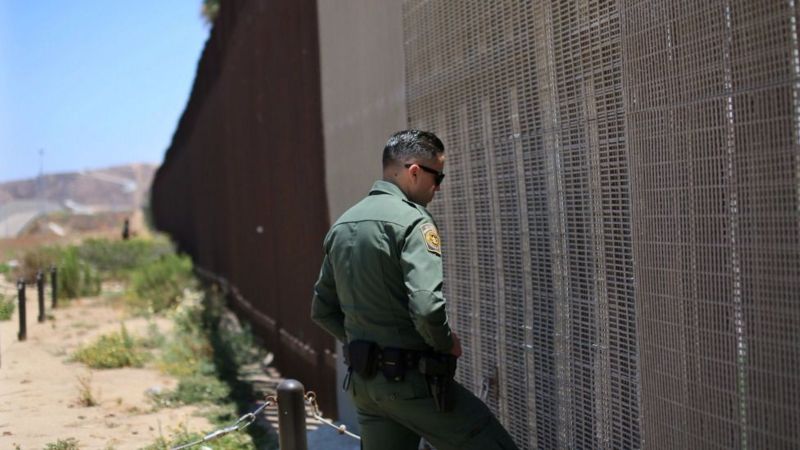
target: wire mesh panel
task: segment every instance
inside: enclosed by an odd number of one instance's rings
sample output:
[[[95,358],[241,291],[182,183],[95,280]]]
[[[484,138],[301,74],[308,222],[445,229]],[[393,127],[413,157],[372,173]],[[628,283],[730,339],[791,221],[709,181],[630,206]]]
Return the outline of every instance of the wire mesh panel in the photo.
[[[563,224],[570,319],[569,359],[573,431],[566,444],[579,448],[638,445],[638,404],[634,321],[630,227],[630,207],[622,106],[619,16],[614,2],[564,2],[552,2],[554,88],[557,101],[558,135]]]
[[[446,141],[449,176],[437,201],[431,206],[444,229],[446,288],[458,330],[466,344],[458,379],[477,393],[484,393],[488,404],[523,448],[639,446],[636,354],[627,163],[625,151],[622,107],[619,16],[612,2],[481,2],[407,1],[404,12],[408,110],[410,125],[434,130]]]
[[[460,363],[459,380],[476,393],[484,395],[490,408],[500,417],[523,449],[532,446],[532,378],[528,373],[530,358],[530,314],[526,299],[531,289],[529,262],[530,240],[527,218],[520,215],[520,204],[525,201],[525,177],[518,162],[528,158],[522,135],[533,131],[519,118],[531,116],[529,106],[520,101],[523,94],[533,90],[533,79],[524,80],[531,58],[528,52],[530,14],[493,6],[484,2],[469,2],[456,6],[445,2],[406,2],[405,7],[408,94],[411,124],[436,130],[447,143],[448,181],[443,185],[445,202],[438,202],[434,209],[444,231],[445,265],[448,276],[446,288],[455,313],[455,328],[462,338],[465,354]],[[502,81],[518,79],[523,83],[513,85]],[[509,119],[513,107],[516,111],[515,123]],[[544,339],[553,339],[551,332]]]
[[[647,448],[798,448],[800,444],[800,376],[796,373],[800,358],[800,312],[797,303],[800,286],[800,231],[798,215],[798,73],[797,8],[794,1],[713,0],[700,2],[644,1],[622,0],[624,73],[628,134],[635,202],[635,242],[638,318],[641,358],[643,431]]]

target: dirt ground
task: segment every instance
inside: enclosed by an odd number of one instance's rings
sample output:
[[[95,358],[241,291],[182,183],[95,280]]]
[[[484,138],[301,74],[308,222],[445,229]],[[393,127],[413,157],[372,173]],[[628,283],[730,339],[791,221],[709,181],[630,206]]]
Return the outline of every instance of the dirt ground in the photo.
[[[18,321],[16,314],[10,321],[0,322],[0,449],[40,449],[60,439],[76,438],[84,449],[135,449],[151,444],[161,435],[168,436],[178,425],[186,425],[189,430],[206,432],[213,428],[205,418],[196,416],[199,407],[164,408],[155,412],[145,393],[150,389],[168,389],[174,387],[177,381],[153,368],[129,368],[106,370],[91,370],[79,363],[68,360],[70,354],[99,335],[119,330],[122,321],[132,335],[144,335],[147,325],[146,319],[126,317],[123,311],[113,307],[107,298],[100,297],[73,301],[68,305],[48,312],[52,317],[43,323],[37,323],[36,290],[29,289],[27,293],[27,341],[17,341]],[[89,380],[90,391],[99,404],[92,407],[82,406],[78,400],[81,392],[80,379]],[[16,296],[12,286],[2,279],[0,289],[7,296]],[[167,332],[170,324],[168,320],[155,321],[161,332]]]
[[[49,288],[46,297],[47,321],[37,324],[38,311],[35,287],[28,287],[27,294],[27,341],[18,342],[18,310],[10,321],[0,321],[0,450],[20,450],[42,449],[48,444],[71,438],[77,439],[80,449],[138,449],[151,444],[161,436],[170,437],[179,426],[194,432],[207,433],[216,429],[208,420],[198,415],[203,407],[191,406],[155,410],[147,395],[147,391],[173,389],[178,380],[151,367],[102,370],[90,369],[80,363],[69,361],[69,357],[79,346],[92,342],[100,335],[119,331],[121,322],[133,336],[144,336],[149,325],[146,319],[130,317],[110,299],[114,294],[114,287],[104,287],[104,294],[99,297],[73,300],[51,311]],[[0,239],[0,261],[43,245],[72,244],[88,237],[117,238],[119,229],[106,229],[70,236],[29,235],[14,239]],[[334,429],[322,425],[311,416],[309,407],[307,419],[309,449],[352,450],[359,448],[358,441],[338,434]],[[282,377],[272,366],[264,370],[257,370],[250,381],[267,389],[266,393],[273,393]],[[277,407],[269,406],[257,423],[278,432]],[[151,236],[140,210],[131,216],[131,227],[141,237]],[[17,298],[16,287],[0,275],[0,293],[9,298]],[[91,407],[83,406],[79,399],[85,388],[86,383],[98,404]],[[172,323],[162,317],[154,321],[162,334],[168,333]]]

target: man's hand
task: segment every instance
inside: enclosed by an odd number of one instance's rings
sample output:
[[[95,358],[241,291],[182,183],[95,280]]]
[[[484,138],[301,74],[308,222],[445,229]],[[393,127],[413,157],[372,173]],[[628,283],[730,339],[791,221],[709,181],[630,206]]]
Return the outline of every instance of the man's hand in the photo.
[[[457,336],[455,332],[451,332],[452,337],[453,341],[453,346],[450,351],[450,354],[458,358],[462,355],[462,349],[459,338]]]

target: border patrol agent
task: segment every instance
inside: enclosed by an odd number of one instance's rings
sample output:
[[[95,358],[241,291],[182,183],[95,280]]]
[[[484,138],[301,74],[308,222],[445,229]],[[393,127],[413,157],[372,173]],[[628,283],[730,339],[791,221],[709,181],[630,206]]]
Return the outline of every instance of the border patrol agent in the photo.
[[[432,200],[444,177],[444,146],[433,133],[407,129],[390,136],[383,153],[383,179],[375,182],[368,196],[344,213],[331,228],[324,241],[324,257],[312,304],[312,319],[344,344],[345,361],[349,367],[345,385],[356,407],[362,432],[362,448],[369,450],[416,450],[422,436],[439,450],[465,450],[517,449],[511,438],[483,402],[453,380],[457,360],[462,351],[458,338],[449,326],[442,291],[443,277],[440,240],[435,222],[424,206]]]

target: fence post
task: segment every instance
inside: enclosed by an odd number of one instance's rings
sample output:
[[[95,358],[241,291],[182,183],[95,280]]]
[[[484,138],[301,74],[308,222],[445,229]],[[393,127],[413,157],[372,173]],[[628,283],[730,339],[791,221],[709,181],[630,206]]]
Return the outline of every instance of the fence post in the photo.
[[[19,324],[18,341],[25,341],[27,333],[26,332],[26,312],[25,305],[26,307],[25,288],[25,281],[20,278],[17,283],[18,295]]]
[[[52,307],[54,310],[57,306],[57,266],[53,265],[50,270],[51,276],[51,281],[52,289],[51,287],[52,303]]]
[[[38,322],[41,323],[45,321],[45,315],[44,292],[44,275],[41,269],[37,273],[36,279],[38,298]]]
[[[280,383],[277,389],[279,420],[279,448],[282,450],[307,450],[306,421],[304,392],[304,387],[299,381],[291,379],[286,379]]]

